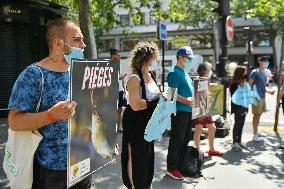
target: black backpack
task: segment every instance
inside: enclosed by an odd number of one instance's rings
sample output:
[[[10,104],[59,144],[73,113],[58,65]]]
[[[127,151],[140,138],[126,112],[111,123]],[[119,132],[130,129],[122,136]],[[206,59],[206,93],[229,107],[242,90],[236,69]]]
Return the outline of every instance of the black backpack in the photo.
[[[189,177],[200,177],[202,176],[201,169],[202,171],[202,166],[204,162],[204,153],[200,150],[196,148],[191,146],[187,146],[183,151],[180,157],[179,164],[178,168],[184,176]]]
[[[228,135],[230,131],[230,127],[229,123],[225,120],[223,116],[219,116],[214,123],[216,127],[216,130],[215,137],[218,137],[223,138]]]

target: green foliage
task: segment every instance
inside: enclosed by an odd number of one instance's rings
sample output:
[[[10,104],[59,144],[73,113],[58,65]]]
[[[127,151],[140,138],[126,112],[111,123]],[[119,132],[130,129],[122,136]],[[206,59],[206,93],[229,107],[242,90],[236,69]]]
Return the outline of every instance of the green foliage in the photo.
[[[170,18],[175,22],[180,23],[185,26],[198,26],[199,23],[207,23],[212,24],[214,19],[216,19],[216,15],[211,11],[215,8],[216,8],[217,3],[211,0],[193,0],[189,1],[181,0],[169,0],[169,18]]]
[[[113,28],[114,25],[120,25],[120,20],[119,15],[114,11],[115,7],[119,6],[127,10],[129,15],[131,15],[134,24],[138,24],[142,22],[142,15],[141,8],[145,7],[152,8],[157,16],[161,16],[162,14],[160,10],[162,4],[160,0],[91,0],[92,21],[97,35],[101,35],[104,31],[108,31]],[[69,10],[65,16],[71,19],[76,22],[78,22],[78,6],[79,0],[49,0],[49,1],[65,6],[69,8]]]
[[[283,31],[284,27],[284,0],[257,0],[255,4],[255,6],[252,12],[252,15],[260,17],[261,21],[266,25],[270,26],[272,28],[277,31]]]
[[[231,0],[231,14],[236,17],[242,17],[246,18],[251,17],[251,14],[252,10],[255,6],[255,4],[257,0]]]

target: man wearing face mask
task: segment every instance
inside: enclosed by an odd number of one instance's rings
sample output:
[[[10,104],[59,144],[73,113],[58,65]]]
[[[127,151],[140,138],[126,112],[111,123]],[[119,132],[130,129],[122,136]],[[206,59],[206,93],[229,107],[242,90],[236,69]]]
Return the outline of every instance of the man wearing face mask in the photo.
[[[167,159],[167,174],[173,178],[179,180],[183,179],[184,177],[178,169],[178,162],[183,149],[187,146],[190,140],[192,131],[192,107],[194,107],[193,90],[193,85],[192,81],[190,77],[185,69],[186,65],[191,64],[191,60],[195,57],[192,50],[190,46],[185,46],[178,49],[176,57],[177,57],[177,64],[170,71],[168,77],[168,84],[172,91],[174,95],[177,89],[177,100],[176,105],[177,111],[176,116],[172,117],[172,121],[171,136],[169,142],[168,152]]]
[[[28,67],[20,74],[13,88],[9,103],[9,112],[8,121],[11,129],[17,131],[31,131],[37,129],[43,137],[34,156],[33,189],[60,189],[67,188],[67,155],[68,133],[68,119],[75,115],[76,102],[69,100],[69,67],[72,58],[82,58],[85,45],[83,41],[83,36],[79,27],[72,22],[61,19],[57,19],[48,24],[46,37],[49,50],[49,56],[34,64],[35,67]],[[71,188],[91,188],[91,177],[87,178]],[[38,112],[34,111],[40,98],[41,97],[40,107]],[[41,79],[43,74],[44,83]]]
[[[262,57],[258,59],[259,67],[256,69],[252,70],[252,71],[249,77],[249,83],[252,89],[255,84],[258,94],[260,98],[260,100],[258,100],[256,105],[252,105],[253,121],[253,133],[254,135],[252,139],[253,141],[258,142],[260,141],[258,130],[259,121],[262,114],[262,113],[266,111],[266,107],[265,94],[267,92],[273,95],[275,91],[270,90],[266,87],[268,76],[266,72],[266,70],[268,67],[268,58],[266,57]]]

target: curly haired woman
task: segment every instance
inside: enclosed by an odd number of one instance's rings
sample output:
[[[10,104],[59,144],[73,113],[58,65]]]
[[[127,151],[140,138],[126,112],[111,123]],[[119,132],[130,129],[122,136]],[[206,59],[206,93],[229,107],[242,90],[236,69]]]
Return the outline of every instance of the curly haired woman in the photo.
[[[151,117],[154,110],[159,100],[160,92],[157,86],[152,73],[150,70],[150,66],[155,63],[159,54],[159,50],[156,44],[152,42],[145,42],[141,41],[135,46],[131,53],[131,65],[132,71],[127,82],[127,87],[129,95],[129,103],[124,111],[123,120],[123,131],[121,160],[122,168],[122,176],[124,184],[127,188],[144,189],[151,187],[154,171],[154,143],[144,140],[144,134],[146,126]]]

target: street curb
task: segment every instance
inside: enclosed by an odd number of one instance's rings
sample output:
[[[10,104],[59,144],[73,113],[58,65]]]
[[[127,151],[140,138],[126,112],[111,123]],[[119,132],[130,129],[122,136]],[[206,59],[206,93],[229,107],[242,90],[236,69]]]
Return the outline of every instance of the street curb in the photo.
[[[261,119],[259,125],[260,126],[265,126],[270,125],[268,126],[273,126],[275,121],[267,119]],[[284,127],[284,121],[279,121],[278,124],[279,127]],[[246,119],[246,121],[244,122],[251,124],[252,124],[252,119]]]

